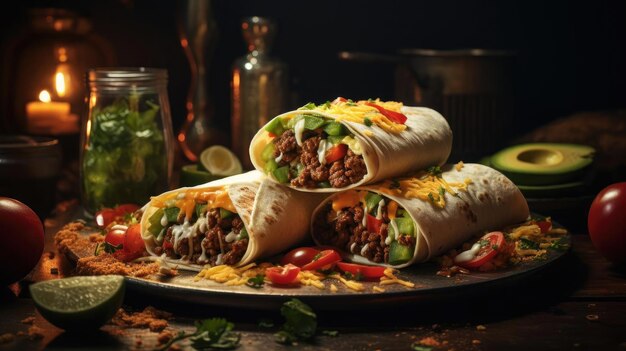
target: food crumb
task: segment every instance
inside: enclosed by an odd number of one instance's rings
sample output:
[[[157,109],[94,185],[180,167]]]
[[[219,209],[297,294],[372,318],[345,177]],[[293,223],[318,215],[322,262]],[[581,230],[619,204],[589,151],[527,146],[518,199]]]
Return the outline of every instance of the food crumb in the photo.
[[[43,331],[45,331],[43,329],[34,325],[30,327],[29,326],[28,333],[29,337],[33,340],[39,339],[44,337]]]
[[[590,321],[595,321],[599,320],[599,316],[596,314],[590,314],[586,316],[586,319]]]
[[[481,341],[477,339],[473,339],[472,342],[472,344],[477,345],[481,344]]]
[[[476,330],[480,331],[484,331],[488,328],[486,326],[482,325],[477,325],[476,328]]]
[[[16,335],[21,337],[26,335],[25,332],[21,331],[18,331],[16,334]]]
[[[171,313],[158,310],[152,306],[148,306],[142,312],[127,312],[121,307],[111,321],[112,324],[122,327],[131,328],[149,328],[150,331],[157,332],[161,331],[169,325],[167,320],[171,318]]]
[[[26,324],[31,324],[35,321],[35,317],[34,316],[30,316],[25,318],[21,321],[21,323]]]
[[[425,337],[427,338],[422,338],[418,343],[425,346],[437,347],[441,346],[441,343],[436,339],[432,337]]]
[[[173,338],[173,334],[171,331],[167,330],[164,330],[160,332],[157,338],[157,340],[159,344],[164,344],[168,342]]]
[[[15,339],[15,336],[11,333],[5,333],[1,335],[0,336],[0,344],[3,344],[11,342]]]

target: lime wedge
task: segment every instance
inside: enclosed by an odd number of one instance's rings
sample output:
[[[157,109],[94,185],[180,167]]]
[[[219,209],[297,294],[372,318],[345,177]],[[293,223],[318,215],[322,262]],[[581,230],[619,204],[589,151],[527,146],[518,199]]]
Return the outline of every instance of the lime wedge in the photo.
[[[44,318],[57,327],[67,330],[79,330],[96,329],[111,319],[123,302],[125,288],[123,275],[104,275],[102,276],[79,276],[38,282],[30,285],[30,292],[37,309]]]
[[[240,161],[236,155],[229,149],[220,145],[213,145],[202,151],[200,155],[200,163],[207,171],[214,175],[221,176],[229,176],[242,173],[242,166]]]

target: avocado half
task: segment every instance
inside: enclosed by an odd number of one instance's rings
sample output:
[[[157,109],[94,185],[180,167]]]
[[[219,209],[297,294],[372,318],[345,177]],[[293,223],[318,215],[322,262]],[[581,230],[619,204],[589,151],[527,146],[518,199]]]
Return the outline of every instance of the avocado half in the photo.
[[[491,166],[504,174],[515,183],[519,185],[549,185],[566,183],[582,179],[583,175],[592,163],[595,149],[586,145],[558,143],[528,143],[508,147],[494,154],[490,159]]]

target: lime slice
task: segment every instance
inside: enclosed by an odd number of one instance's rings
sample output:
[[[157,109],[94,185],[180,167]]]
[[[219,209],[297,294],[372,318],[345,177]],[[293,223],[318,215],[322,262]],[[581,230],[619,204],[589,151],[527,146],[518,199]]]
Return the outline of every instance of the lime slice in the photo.
[[[223,177],[214,175],[206,171],[200,170],[199,164],[189,164],[191,165],[186,165],[181,168],[180,179],[180,186],[193,186],[206,183],[210,181],[218,179]]]
[[[123,302],[125,288],[123,275],[103,275],[101,276],[79,276],[38,282],[30,285],[30,292],[37,309],[44,318],[57,327],[67,330],[77,330],[96,329],[111,319]]]
[[[240,161],[236,155],[229,149],[220,145],[213,145],[202,151],[200,155],[200,164],[213,175],[224,176],[229,176],[242,173],[242,166]]]

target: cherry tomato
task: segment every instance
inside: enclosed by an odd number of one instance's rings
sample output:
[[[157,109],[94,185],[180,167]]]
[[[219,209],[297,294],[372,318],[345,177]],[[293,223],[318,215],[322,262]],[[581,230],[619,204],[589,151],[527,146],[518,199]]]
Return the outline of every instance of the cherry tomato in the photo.
[[[266,268],[265,272],[266,276],[273,284],[284,285],[295,284],[293,283],[299,282],[297,278],[300,271],[301,271],[300,267],[290,264],[288,264],[283,267],[278,266]]]
[[[379,110],[379,112],[393,122],[400,124],[404,124],[406,122],[407,118],[404,114],[386,109],[380,106],[373,103],[368,102],[364,103],[369,106],[373,107]]]
[[[546,233],[550,231],[552,228],[552,223],[550,219],[543,219],[545,220],[536,221],[535,224],[539,226],[542,233]]]
[[[98,227],[103,228],[107,227],[110,223],[114,221],[117,216],[117,215],[116,211],[112,208],[104,208],[96,212],[95,216],[95,220]]]
[[[117,225],[112,227],[108,230],[104,240],[112,246],[117,247],[121,244],[123,248],[124,244],[127,227]]]
[[[124,242],[124,246],[123,250],[128,254],[128,257],[132,257],[131,260],[143,256],[145,248],[145,244],[141,235],[141,227],[139,223],[129,226],[126,232]]]
[[[377,279],[384,276],[385,267],[377,266],[372,266],[357,264],[342,262],[337,262],[337,266],[341,271],[350,273],[354,276],[359,276],[366,280]]]
[[[15,199],[4,197],[0,197],[0,238],[2,241],[0,248],[0,285],[11,284],[21,279],[29,273],[37,264],[43,252],[44,246],[44,227],[40,219],[34,211],[27,205]]]
[[[476,243],[483,243],[478,251],[471,260],[459,262],[455,261],[458,265],[470,269],[477,268],[488,262],[496,256],[499,251],[505,249],[505,240],[502,232],[495,231],[486,234]]]
[[[341,261],[341,255],[336,251],[332,249],[328,249],[322,251],[315,257],[313,261],[307,264],[302,267],[303,270],[327,270],[332,268],[336,262]]]
[[[607,186],[597,194],[592,203],[588,215],[588,230],[590,238],[593,244],[600,253],[609,260],[615,263],[626,263],[626,182],[619,182]]]
[[[383,221],[378,219],[375,217],[369,214],[367,214],[367,229],[369,232],[379,234]]]
[[[329,150],[327,155],[326,156],[326,162],[329,164],[335,161],[342,159],[347,153],[348,149],[348,145],[344,144],[337,144]]]
[[[128,214],[132,214],[140,208],[141,207],[135,204],[128,203],[126,204],[122,204],[115,207],[114,208],[115,213],[119,216],[123,217]]]
[[[285,254],[281,259],[280,263],[283,265],[292,264],[296,266],[301,267],[311,262],[321,251],[311,247],[301,247],[292,250]]]

